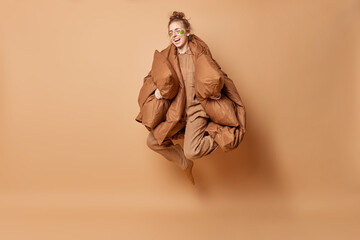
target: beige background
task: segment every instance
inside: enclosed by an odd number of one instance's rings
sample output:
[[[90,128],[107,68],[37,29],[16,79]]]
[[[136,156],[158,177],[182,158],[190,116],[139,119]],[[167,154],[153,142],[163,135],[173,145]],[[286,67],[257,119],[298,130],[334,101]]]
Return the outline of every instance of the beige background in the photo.
[[[83,1],[24,1],[0,0],[0,239],[280,239],[360,239],[360,199],[360,2],[356,0],[267,1],[263,0],[181,1]],[[239,148],[229,153],[217,151],[212,155],[196,161],[194,171],[196,186],[190,185],[182,171],[146,147],[147,130],[134,120],[138,112],[137,98],[144,76],[150,71],[154,49],[162,50],[170,43],[167,34],[168,15],[174,10],[184,11],[190,19],[194,32],[208,44],[214,57],[237,86],[247,110],[247,134]]]

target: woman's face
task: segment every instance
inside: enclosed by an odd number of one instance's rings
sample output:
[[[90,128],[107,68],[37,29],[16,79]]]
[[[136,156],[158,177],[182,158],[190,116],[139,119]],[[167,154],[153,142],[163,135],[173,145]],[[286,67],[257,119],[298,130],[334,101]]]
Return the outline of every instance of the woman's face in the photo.
[[[182,22],[178,21],[173,21],[169,26],[169,36],[171,40],[171,41],[177,48],[181,48],[187,43],[189,34],[185,29],[183,26]]]

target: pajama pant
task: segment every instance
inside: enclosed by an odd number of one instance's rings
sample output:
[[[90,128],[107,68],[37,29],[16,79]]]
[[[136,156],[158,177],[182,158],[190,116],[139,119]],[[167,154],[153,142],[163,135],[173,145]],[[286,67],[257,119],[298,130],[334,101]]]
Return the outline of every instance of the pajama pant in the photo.
[[[170,161],[175,163],[182,169],[186,169],[188,165],[189,159],[194,159],[202,157],[209,154],[215,150],[219,146],[210,135],[205,135],[205,129],[207,125],[207,118],[200,116],[192,120],[187,120],[185,129],[184,142],[184,149],[178,144],[174,145],[172,141],[168,138],[164,141],[162,145],[159,145],[157,141],[153,135],[151,131],[149,134],[147,140],[147,144],[149,148],[160,154]]]

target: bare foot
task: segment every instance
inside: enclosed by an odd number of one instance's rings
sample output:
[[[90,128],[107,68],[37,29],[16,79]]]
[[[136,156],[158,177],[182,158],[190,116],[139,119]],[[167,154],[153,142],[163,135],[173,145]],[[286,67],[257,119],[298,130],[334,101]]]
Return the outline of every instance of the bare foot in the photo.
[[[194,179],[192,174],[193,162],[192,160],[189,160],[188,166],[184,171],[190,181],[194,186],[195,184]]]

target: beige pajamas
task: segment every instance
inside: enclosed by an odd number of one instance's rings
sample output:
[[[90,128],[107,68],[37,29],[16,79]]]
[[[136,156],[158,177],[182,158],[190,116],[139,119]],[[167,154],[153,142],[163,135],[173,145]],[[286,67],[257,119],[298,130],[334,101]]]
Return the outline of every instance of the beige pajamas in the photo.
[[[184,144],[184,149],[178,144],[174,145],[170,139],[165,140],[162,145],[159,145],[151,132],[149,134],[147,140],[147,145],[153,150],[164,156],[168,160],[173,162],[185,170],[188,165],[188,159],[194,159],[202,157],[211,153],[218,147],[217,143],[210,136],[205,134],[205,129],[207,125],[208,116],[195,95],[194,81],[195,66],[190,48],[183,54],[178,53],[179,63],[184,81],[186,94],[186,109],[187,121],[185,129]]]

